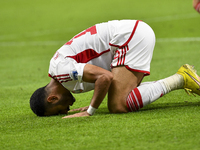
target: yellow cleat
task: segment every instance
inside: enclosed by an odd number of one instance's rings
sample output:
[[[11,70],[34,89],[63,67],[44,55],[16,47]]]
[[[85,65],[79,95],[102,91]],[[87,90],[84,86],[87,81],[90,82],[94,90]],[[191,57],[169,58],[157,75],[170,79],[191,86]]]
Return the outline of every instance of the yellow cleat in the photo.
[[[196,73],[196,70],[193,68],[195,67],[187,64],[186,64],[182,66],[181,66],[177,73],[183,76],[184,78],[184,88],[187,94],[190,95],[190,93],[194,95],[195,97],[194,93],[200,96],[200,81],[199,77]]]

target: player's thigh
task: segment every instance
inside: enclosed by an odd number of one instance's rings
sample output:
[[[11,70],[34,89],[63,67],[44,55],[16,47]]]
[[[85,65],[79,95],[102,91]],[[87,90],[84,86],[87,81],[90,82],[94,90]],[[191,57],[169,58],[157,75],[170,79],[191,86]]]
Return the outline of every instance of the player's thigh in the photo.
[[[128,110],[126,104],[126,100],[129,93],[135,88],[139,85],[143,78],[144,74],[139,72],[134,72],[129,70],[124,66],[119,66],[112,69],[113,76],[113,80],[109,89],[108,96],[108,107],[109,111],[113,113],[128,112]]]

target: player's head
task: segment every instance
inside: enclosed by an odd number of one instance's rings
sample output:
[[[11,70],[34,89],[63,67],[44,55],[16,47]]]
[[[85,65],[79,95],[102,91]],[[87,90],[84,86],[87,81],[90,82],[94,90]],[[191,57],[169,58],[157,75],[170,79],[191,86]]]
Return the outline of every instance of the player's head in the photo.
[[[46,86],[45,86],[43,87],[42,87],[36,90],[32,95],[30,99],[30,106],[33,112],[38,116],[44,116],[45,112],[45,99],[47,96],[47,91],[45,89]]]
[[[69,110],[69,106],[72,106],[75,100],[71,93],[67,90],[59,90],[62,92],[54,92],[57,90],[55,90],[52,95],[52,91],[50,87],[49,89],[48,86],[49,85],[45,86],[36,90],[32,95],[30,99],[30,106],[33,112],[38,116],[48,116],[62,114],[67,114]]]

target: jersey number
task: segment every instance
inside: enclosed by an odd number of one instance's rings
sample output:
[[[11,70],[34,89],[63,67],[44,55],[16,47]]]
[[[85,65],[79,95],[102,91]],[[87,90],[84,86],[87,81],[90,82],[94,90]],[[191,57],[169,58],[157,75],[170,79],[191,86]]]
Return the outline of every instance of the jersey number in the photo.
[[[93,26],[89,28],[75,36],[69,41],[64,45],[71,45],[71,43],[72,43],[74,39],[86,34],[88,32],[90,32],[91,36],[92,35],[97,33],[96,26]]]

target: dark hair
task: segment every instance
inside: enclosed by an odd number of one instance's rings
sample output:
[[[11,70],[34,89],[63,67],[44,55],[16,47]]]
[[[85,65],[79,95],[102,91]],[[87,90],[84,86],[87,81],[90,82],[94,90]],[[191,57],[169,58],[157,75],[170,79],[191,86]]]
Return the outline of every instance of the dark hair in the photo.
[[[30,99],[30,106],[33,112],[38,116],[44,116],[45,110],[45,99],[47,95],[47,93],[45,89],[46,86],[45,86],[43,87],[42,87],[36,90],[32,95]]]

